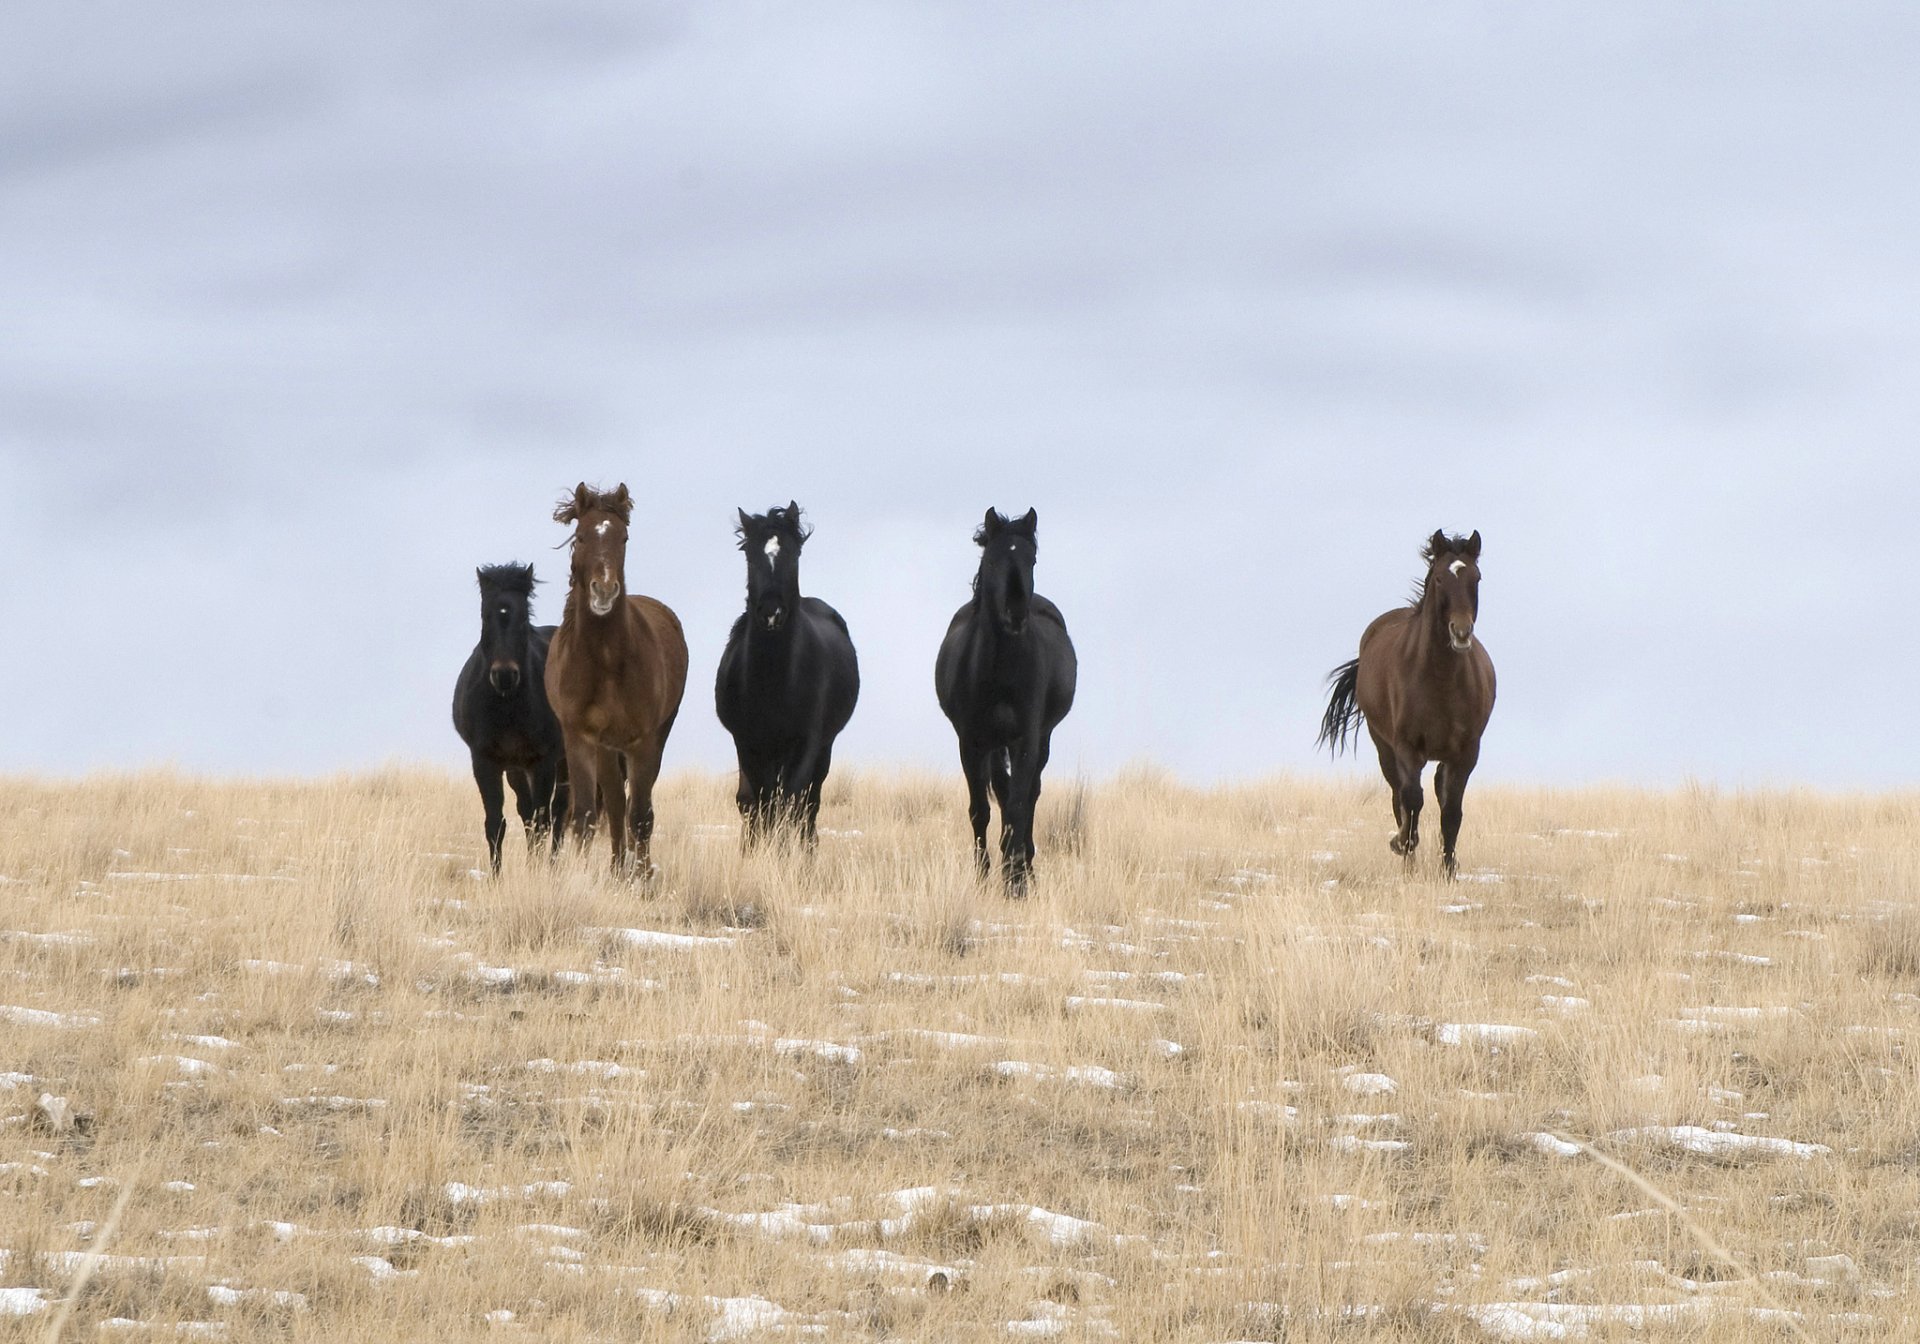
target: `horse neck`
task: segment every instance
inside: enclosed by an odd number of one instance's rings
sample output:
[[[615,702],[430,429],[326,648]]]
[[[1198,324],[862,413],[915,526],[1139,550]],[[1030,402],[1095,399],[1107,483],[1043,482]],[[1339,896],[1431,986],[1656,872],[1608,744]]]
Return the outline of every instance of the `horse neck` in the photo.
[[[802,615],[797,606],[790,611],[787,621],[779,630],[769,630],[754,619],[750,607],[747,616],[744,646],[746,668],[750,676],[770,676],[784,673],[788,667],[795,644],[795,632]]]
[[[573,626],[582,645],[591,649],[618,652],[647,643],[647,632],[642,622],[635,618],[623,578],[621,596],[616,599],[614,608],[606,617],[597,616],[589,609],[584,585],[577,585],[569,591],[563,624]]]
[[[1453,680],[1464,672],[1466,660],[1452,648],[1442,603],[1430,592],[1424,592],[1409,624],[1406,646],[1409,661],[1416,676],[1430,681]]]

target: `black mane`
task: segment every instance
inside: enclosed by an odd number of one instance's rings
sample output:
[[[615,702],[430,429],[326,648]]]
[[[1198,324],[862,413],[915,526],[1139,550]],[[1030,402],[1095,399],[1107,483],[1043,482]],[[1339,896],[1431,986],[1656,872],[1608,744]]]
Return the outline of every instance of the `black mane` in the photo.
[[[479,585],[483,592],[491,590],[515,593],[531,598],[534,586],[537,582],[532,564],[506,563],[480,567],[476,572]]]
[[[797,547],[803,545],[812,533],[812,528],[803,522],[801,509],[796,504],[787,506],[775,506],[763,514],[750,515],[741,510],[734,531],[742,550],[747,547],[750,534],[775,535],[792,540]]]

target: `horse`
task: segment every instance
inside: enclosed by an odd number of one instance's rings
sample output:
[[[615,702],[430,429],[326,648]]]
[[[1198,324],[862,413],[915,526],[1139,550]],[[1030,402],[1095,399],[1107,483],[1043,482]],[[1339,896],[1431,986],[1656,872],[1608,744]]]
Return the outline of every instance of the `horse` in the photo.
[[[482,636],[457,677],[452,706],[453,725],[470,750],[473,774],[482,798],[491,871],[499,874],[505,832],[503,774],[514,792],[517,810],[532,848],[550,830],[557,851],[561,829],[553,821],[567,806],[566,760],[561,728],[549,704],[543,679],[554,626],[531,626],[530,607],[535,578],[531,565],[501,564],[476,569],[481,596]]]
[[[812,530],[802,526],[799,505],[792,501],[758,516],[737,509],[739,545],[747,560],[747,607],[732,627],[716,676],[715,697],[718,717],[735,741],[739,770],[736,800],[743,819],[743,837],[748,846],[786,820],[798,824],[805,845],[815,847],[822,786],[830,768],[833,742],[851,718],[859,693],[858,659],[843,617],[825,601],[799,594],[800,553]]]
[[[1481,538],[1478,530],[1463,538],[1437,530],[1420,553],[1428,568],[1409,605],[1376,617],[1361,637],[1358,657],[1337,667],[1329,676],[1332,691],[1317,740],[1338,756],[1363,722],[1377,749],[1380,767],[1391,790],[1397,830],[1388,845],[1413,865],[1422,800],[1421,774],[1428,760],[1437,761],[1433,786],[1441,809],[1442,867],[1449,880],[1457,874],[1455,854],[1465,792],[1495,700],[1495,671],[1488,651],[1476,635]]]
[[[1001,808],[1001,876],[1010,895],[1025,894],[1034,860],[1033,821],[1053,729],[1072,708],[1078,661],[1062,615],[1054,603],[1034,592],[1033,573],[1037,553],[1035,509],[1012,521],[990,508],[973,539],[983,549],[971,600],[954,615],[937,656],[935,678],[938,701],[955,730],[967,785],[978,872],[983,880],[990,872],[986,836],[990,816],[988,788]]]
[[[624,569],[633,501],[625,484],[604,493],[581,483],[554,507],[554,521],[574,525],[568,595],[562,621],[551,641],[545,672],[546,691],[564,733],[575,827],[586,841],[603,810],[610,833],[615,871],[651,876],[652,791],[683,694],[689,655],[679,620],[667,606],[652,598],[628,593]]]

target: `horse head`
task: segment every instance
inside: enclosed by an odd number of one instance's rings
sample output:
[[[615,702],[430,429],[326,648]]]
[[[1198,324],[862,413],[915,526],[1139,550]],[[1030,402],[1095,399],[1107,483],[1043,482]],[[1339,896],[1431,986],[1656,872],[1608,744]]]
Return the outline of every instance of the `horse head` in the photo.
[[[475,571],[481,594],[482,631],[479,643],[488,681],[495,693],[505,697],[517,691],[525,677],[531,639],[530,602],[535,579],[531,565],[506,564],[481,567]]]
[[[1477,618],[1481,537],[1477,530],[1467,537],[1451,536],[1437,529],[1421,552],[1429,567],[1422,591],[1422,600],[1435,602],[1451,648],[1457,652],[1466,652],[1474,646],[1474,629]]]
[[[1005,634],[1017,636],[1025,631],[1034,592],[1033,570],[1037,559],[1037,511],[1033,509],[1014,521],[990,507],[973,539],[983,550],[974,585],[977,599],[985,603],[989,614]]]
[[[570,590],[584,595],[589,612],[602,618],[612,613],[624,590],[624,562],[633,501],[624,482],[611,492],[601,492],[581,482],[572,495],[562,499],[552,514],[556,522],[575,524],[570,575]]]
[[[780,631],[799,604],[798,557],[811,530],[802,525],[800,507],[793,501],[783,508],[777,506],[758,516],[737,509],[739,545],[747,560],[748,576],[747,606],[751,625],[769,632]]]

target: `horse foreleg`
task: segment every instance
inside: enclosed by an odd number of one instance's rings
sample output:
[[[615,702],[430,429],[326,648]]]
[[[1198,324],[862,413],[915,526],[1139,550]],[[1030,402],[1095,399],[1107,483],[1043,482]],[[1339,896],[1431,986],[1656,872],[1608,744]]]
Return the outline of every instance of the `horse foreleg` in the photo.
[[[613,869],[623,875],[629,868],[628,799],[623,783],[623,766],[621,752],[616,748],[596,747],[594,752],[596,780],[601,808],[610,836]]]
[[[522,823],[523,831],[530,849],[538,843],[535,828],[538,803],[534,788],[531,772],[524,769],[515,769],[508,772],[507,781],[514,795],[517,813]]]
[[[1400,761],[1401,774],[1398,792],[1399,810],[1402,820],[1400,833],[1389,847],[1403,856],[1410,868],[1413,863],[1419,840],[1418,830],[1419,818],[1423,805],[1421,776],[1425,763],[1417,758],[1408,758]]]
[[[506,825],[504,818],[504,791],[501,767],[475,753],[472,757],[472,771],[483,802],[485,835],[487,841],[491,871],[496,875],[500,872],[502,846]]]
[[[1403,796],[1403,782],[1399,759],[1389,743],[1375,732],[1373,736],[1381,771],[1388,785],[1396,829],[1389,841],[1389,848],[1396,854],[1406,854],[1407,824]]]
[[[825,777],[830,769],[832,745],[831,739],[821,740],[809,739],[790,759],[783,771],[783,805],[791,822],[798,830],[800,841],[810,853],[817,848],[817,819]]]
[[[990,757],[998,750],[963,740],[961,744],[962,765],[969,793],[968,813],[973,832],[976,869],[980,878],[985,879],[990,871],[986,836],[991,817],[988,795],[988,779],[991,767]]]
[[[633,845],[633,863],[635,870],[641,877],[650,879],[655,871],[650,855],[651,841],[654,829],[653,789],[661,769],[665,741],[664,736],[657,736],[644,742],[626,756],[629,783],[631,794],[631,837]]]
[[[1009,752],[1009,775],[1003,812],[1002,852],[1004,877],[1010,895],[1023,896],[1027,891],[1036,850],[1033,839],[1033,828],[1043,771],[1049,757],[1049,743],[1046,734],[1036,729]]]
[[[567,785],[574,833],[582,850],[589,848],[598,815],[600,778],[598,749],[592,744],[568,738],[565,747],[568,781]]]
[[[1436,769],[1435,789],[1440,804],[1443,849],[1442,867],[1449,880],[1456,875],[1455,847],[1462,820],[1464,793],[1468,779],[1477,761],[1477,756],[1441,764]]]

